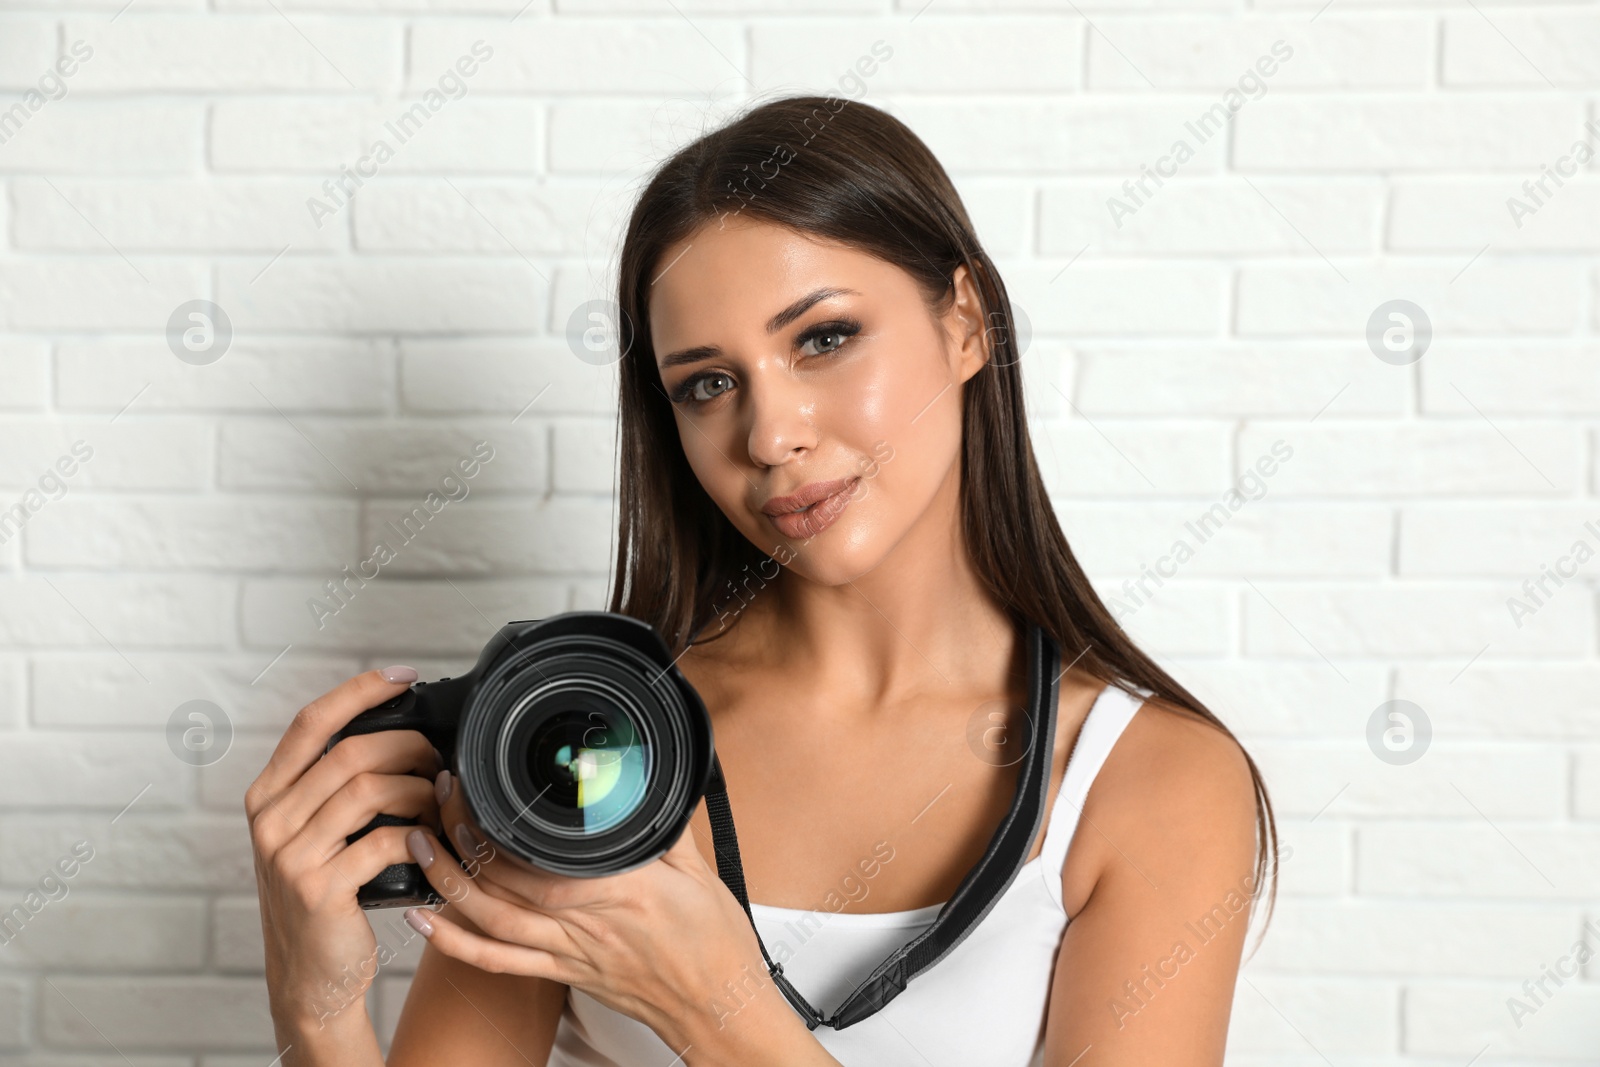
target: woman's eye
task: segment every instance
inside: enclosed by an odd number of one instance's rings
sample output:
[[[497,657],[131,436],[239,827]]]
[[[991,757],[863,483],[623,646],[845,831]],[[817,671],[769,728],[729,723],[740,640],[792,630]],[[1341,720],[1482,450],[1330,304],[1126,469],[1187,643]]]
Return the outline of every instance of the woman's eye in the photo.
[[[852,320],[841,320],[818,325],[805,332],[799,339],[799,346],[803,355],[825,355],[837,351],[862,329],[860,324]],[[821,346],[817,349],[808,351],[814,342]]]
[[[707,402],[731,387],[731,381],[728,375],[718,372],[701,376],[691,383],[689,398],[701,402]],[[720,388],[708,389],[713,383],[722,383]]]
[[[819,334],[815,334],[802,345],[802,349],[814,342],[823,343],[820,351],[806,354],[825,354],[836,349],[842,345],[845,338],[843,332],[829,331]],[[825,343],[829,341],[833,343]]]

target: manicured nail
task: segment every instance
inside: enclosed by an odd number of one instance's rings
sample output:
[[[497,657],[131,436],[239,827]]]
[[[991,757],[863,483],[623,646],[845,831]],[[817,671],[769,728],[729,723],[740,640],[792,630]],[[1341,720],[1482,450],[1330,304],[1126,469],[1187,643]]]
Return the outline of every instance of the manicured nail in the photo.
[[[414,667],[399,665],[382,668],[379,673],[386,681],[395,684],[409,684],[417,681],[419,675]]]
[[[453,783],[451,774],[447,769],[440,771],[435,781],[435,791],[437,803],[442,807],[447,801],[452,793]]]
[[[463,855],[463,859],[467,855],[476,855],[478,850],[478,842],[476,836],[465,823],[458,823],[454,831],[454,838],[458,849]]]
[[[435,856],[432,847],[420,830],[412,830],[406,837],[408,848],[418,865],[425,869],[433,863]]]
[[[408,924],[419,933],[426,937],[431,937],[433,930],[433,926],[423,910],[418,908],[409,908],[405,913],[404,917]]]

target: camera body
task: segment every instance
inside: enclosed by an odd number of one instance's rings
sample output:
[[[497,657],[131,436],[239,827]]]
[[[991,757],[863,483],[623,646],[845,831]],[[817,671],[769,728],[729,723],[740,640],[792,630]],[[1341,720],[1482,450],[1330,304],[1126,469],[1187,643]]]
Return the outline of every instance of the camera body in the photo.
[[[327,752],[346,737],[386,730],[418,730],[441,753],[477,826],[497,852],[545,872],[580,877],[606,876],[637,868],[661,856],[683,831],[706,790],[715,756],[710,720],[701,698],[679,671],[660,636],[646,623],[614,612],[583,611],[508,623],[487,643],[474,667],[462,676],[412,685],[405,693],[361,713],[328,741]],[[358,903],[368,909],[433,904],[441,901],[416,864],[395,864],[358,890]],[[410,819],[381,814],[347,840],[352,842],[379,826],[415,823]]]

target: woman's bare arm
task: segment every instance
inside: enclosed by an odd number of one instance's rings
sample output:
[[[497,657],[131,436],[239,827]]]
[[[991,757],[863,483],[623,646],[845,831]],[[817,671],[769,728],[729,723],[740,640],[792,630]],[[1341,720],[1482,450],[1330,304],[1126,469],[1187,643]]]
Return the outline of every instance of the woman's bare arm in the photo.
[[[1247,765],[1239,745],[1216,728],[1161,704],[1149,703],[1132,720],[1094,782],[1075,833],[1064,875],[1065,898],[1071,916],[1056,964],[1046,1030],[1045,1063],[1053,1067],[1140,1067],[1157,1062],[1165,1067],[1221,1067],[1236,979],[1249,920],[1255,850],[1254,795]]]
[[[546,979],[485,971],[446,955],[427,943],[404,1005],[387,1060],[389,1067],[513,1067],[544,1066],[548,1061],[568,987]],[[444,910],[458,923],[475,932],[482,932],[449,904]]]

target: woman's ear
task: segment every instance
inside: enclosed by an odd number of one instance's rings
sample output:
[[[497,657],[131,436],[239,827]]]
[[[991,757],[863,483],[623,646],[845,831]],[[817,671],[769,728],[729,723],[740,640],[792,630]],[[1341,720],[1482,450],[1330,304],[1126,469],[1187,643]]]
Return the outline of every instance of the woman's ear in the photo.
[[[991,336],[976,285],[967,266],[963,264],[956,269],[953,276],[954,301],[944,317],[944,328],[955,343],[951,371],[957,384],[965,382],[978,372],[990,359]]]

